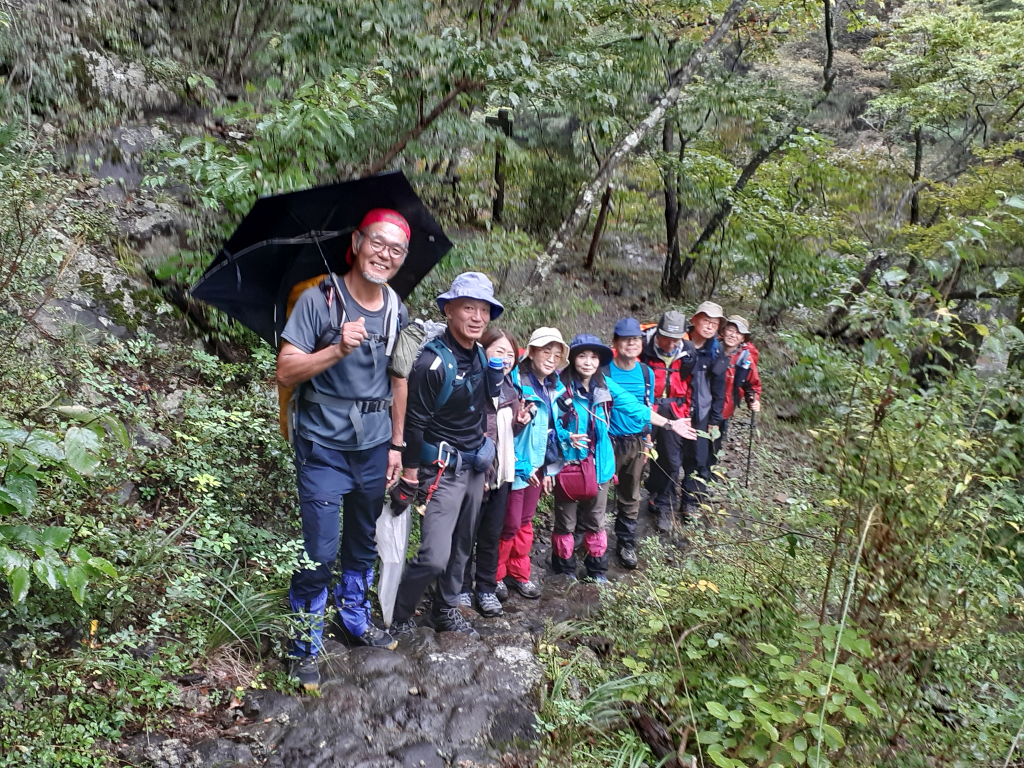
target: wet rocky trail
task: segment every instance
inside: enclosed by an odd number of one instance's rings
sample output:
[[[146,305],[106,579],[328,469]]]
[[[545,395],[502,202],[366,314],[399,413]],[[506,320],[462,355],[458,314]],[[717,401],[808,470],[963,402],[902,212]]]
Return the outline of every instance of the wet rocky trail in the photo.
[[[396,650],[352,648],[328,638],[321,666],[321,693],[317,697],[266,690],[248,692],[222,720],[217,736],[192,743],[155,734],[138,735],[119,750],[122,759],[156,768],[220,768],[244,766],[282,767],[349,766],[356,768],[516,768],[534,764],[540,731],[536,718],[545,672],[535,651],[548,626],[584,618],[601,609],[601,588],[585,582],[568,583],[550,571],[550,518],[543,512],[537,515],[532,577],[542,586],[542,598],[532,602],[512,593],[504,605],[504,615],[490,620],[463,608],[481,636],[478,640],[421,626],[412,637],[403,638]],[[742,479],[745,463],[746,430],[738,430],[722,463],[725,475]],[[670,561],[688,556],[687,530],[681,527],[666,539]],[[652,515],[647,514],[645,494],[638,529],[640,539],[658,535]],[[612,582],[632,577],[612,557],[609,577]],[[743,525],[722,514],[717,525],[722,529]],[[572,642],[594,645],[596,639],[583,635]],[[427,603],[420,609],[423,616],[430,610]]]

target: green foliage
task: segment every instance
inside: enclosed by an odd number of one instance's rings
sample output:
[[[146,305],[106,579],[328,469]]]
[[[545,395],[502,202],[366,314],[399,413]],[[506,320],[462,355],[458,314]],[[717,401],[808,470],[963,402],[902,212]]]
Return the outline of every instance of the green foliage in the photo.
[[[203,207],[215,210],[225,209],[236,220],[246,213],[258,195],[308,188],[339,172],[339,165],[348,159],[348,142],[354,137],[357,124],[367,122],[394,107],[381,92],[388,73],[379,69],[365,76],[352,69],[343,69],[324,81],[307,80],[287,98],[268,98],[261,106],[240,102],[224,112],[231,130],[229,141],[187,136],[168,157],[168,166],[179,171],[182,178],[192,184]],[[165,177],[157,176],[148,180],[155,185],[165,184]]]
[[[1019,673],[1020,634],[1011,628],[1021,607],[1016,525],[1003,522],[1018,514],[1021,431],[1017,417],[1021,375],[1013,370],[981,380],[972,369],[927,368],[931,387],[922,389],[922,347],[936,350],[962,334],[960,321],[945,307],[930,317],[914,316],[906,302],[871,289],[850,305],[854,329],[885,329],[856,350],[795,335],[789,341],[798,361],[779,384],[807,402],[817,444],[812,455],[779,463],[790,492],[780,510],[755,487],[749,491],[726,479],[708,513],[717,522],[711,531],[689,530],[693,555],[681,561],[652,541],[645,545],[646,572],[616,587],[602,613],[574,631],[613,639],[614,648],[603,662],[591,657],[586,678],[578,674],[576,705],[557,705],[565,661],[565,644],[550,644],[551,698],[541,713],[550,730],[544,751],[555,765],[572,753],[575,764],[598,766],[600,750],[576,747],[589,721],[577,703],[602,686],[620,682],[613,704],[622,718],[603,735],[624,751],[635,736],[629,725],[636,713],[653,713],[690,755],[719,766],[788,765],[917,765],[938,756],[955,755],[952,765],[982,764],[1006,759],[1024,713],[1013,682]],[[994,354],[1021,335],[1003,323],[984,330],[985,353]]]

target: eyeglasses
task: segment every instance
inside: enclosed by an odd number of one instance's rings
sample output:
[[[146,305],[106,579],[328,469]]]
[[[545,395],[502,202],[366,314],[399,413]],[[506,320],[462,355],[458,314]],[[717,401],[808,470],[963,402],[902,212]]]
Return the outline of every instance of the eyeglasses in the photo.
[[[546,357],[550,359],[556,359],[561,357],[561,349],[555,348],[548,350],[547,349],[534,347],[535,354],[540,357]]]
[[[403,259],[408,253],[408,248],[397,245],[390,245],[376,235],[360,231],[360,233],[368,242],[372,251],[376,254],[380,254],[386,251],[389,257],[394,260]]]

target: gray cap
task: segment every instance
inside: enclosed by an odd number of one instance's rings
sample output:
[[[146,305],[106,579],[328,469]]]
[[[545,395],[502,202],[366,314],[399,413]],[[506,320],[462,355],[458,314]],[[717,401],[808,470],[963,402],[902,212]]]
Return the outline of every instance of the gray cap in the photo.
[[[716,319],[724,319],[725,317],[722,307],[718,304],[710,301],[705,301],[698,306],[694,312],[694,317],[699,314],[703,314],[709,318]]]
[[[483,273],[475,272],[466,272],[456,276],[447,292],[437,297],[437,304],[442,314],[448,301],[465,298],[485,301],[491,305],[490,316],[492,321],[503,313],[503,305],[495,299],[492,282]]]
[[[746,320],[741,316],[737,315],[733,315],[726,318],[726,323],[734,325],[741,334],[746,335],[750,334],[749,326]]]
[[[686,330],[686,319],[684,315],[677,311],[666,311],[658,322],[657,333],[668,338],[681,339],[684,337]]]

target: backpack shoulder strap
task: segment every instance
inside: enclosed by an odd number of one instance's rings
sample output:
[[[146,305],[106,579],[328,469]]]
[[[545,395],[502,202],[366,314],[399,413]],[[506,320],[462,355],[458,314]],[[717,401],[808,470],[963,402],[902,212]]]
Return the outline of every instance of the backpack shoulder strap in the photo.
[[[338,285],[336,278],[332,273],[327,276],[320,282],[319,287],[329,311],[329,321],[327,327],[319,334],[314,349],[318,351],[334,343],[336,337],[345,321],[346,315],[346,309],[342,291]]]
[[[399,317],[401,309],[401,302],[395,291],[389,285],[385,284],[384,286],[385,307],[386,306],[384,319],[385,335],[385,356],[390,357],[394,349],[398,334]]]
[[[434,364],[442,366],[444,377],[441,388],[435,402],[435,411],[443,407],[452,394],[457,373],[457,363],[451,350],[441,342],[440,338],[434,338],[424,346],[424,350],[428,350],[436,355],[439,362]]]
[[[651,399],[654,386],[653,370],[647,365],[643,363],[638,363],[641,367],[644,383],[644,403],[646,407],[651,407]]]

